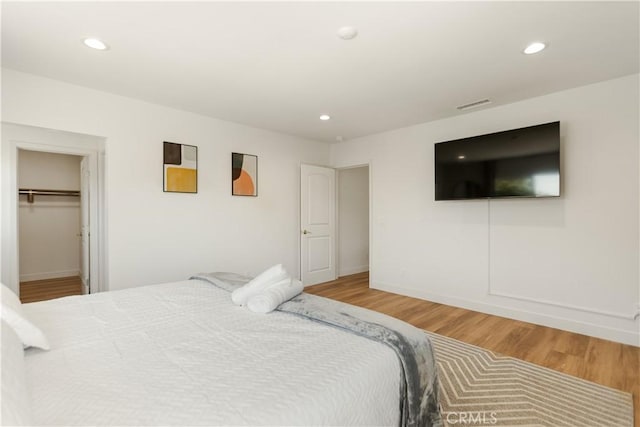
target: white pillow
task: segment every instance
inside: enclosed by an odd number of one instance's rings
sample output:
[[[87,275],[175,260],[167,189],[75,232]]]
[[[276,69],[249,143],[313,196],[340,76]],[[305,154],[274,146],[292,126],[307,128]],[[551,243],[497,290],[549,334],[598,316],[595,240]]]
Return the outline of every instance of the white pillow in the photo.
[[[252,312],[265,314],[274,311],[278,306],[300,294],[304,289],[301,281],[289,277],[289,278],[273,285],[250,298],[247,303],[247,308]]]
[[[21,426],[32,425],[31,406],[27,389],[25,375],[23,344],[11,327],[2,319],[0,332],[1,336],[1,381],[0,402],[1,400],[0,424],[4,426]]]
[[[277,264],[267,269],[240,288],[237,289],[232,292],[231,298],[234,304],[244,306],[248,302],[249,298],[279,281],[286,279],[288,275],[282,264]]]
[[[20,339],[25,347],[37,347],[46,350],[50,348],[47,339],[40,329],[27,319],[23,313],[22,309],[22,305],[16,294],[5,285],[0,283],[1,290],[0,297],[1,304],[0,311],[1,318],[10,326],[12,327],[16,334]]]

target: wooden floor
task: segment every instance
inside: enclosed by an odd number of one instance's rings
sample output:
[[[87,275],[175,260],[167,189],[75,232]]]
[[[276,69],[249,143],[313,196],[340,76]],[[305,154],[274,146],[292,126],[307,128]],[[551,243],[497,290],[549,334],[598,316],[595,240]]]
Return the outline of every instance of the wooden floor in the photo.
[[[582,335],[472,311],[381,291],[369,288],[369,276],[367,272],[339,278],[335,281],[306,288],[305,292],[315,294],[378,311],[405,321],[417,327],[503,354],[524,360],[597,383],[633,394],[635,423],[640,427],[640,348]]]
[[[80,277],[74,277],[70,277],[24,282],[20,282],[20,298],[23,303],[35,302],[57,298],[74,295],[82,295],[82,283]]]

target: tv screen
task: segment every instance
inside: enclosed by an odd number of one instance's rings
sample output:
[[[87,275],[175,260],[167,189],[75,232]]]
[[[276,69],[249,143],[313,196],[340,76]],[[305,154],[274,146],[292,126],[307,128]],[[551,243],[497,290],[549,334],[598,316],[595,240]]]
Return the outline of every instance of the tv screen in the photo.
[[[435,200],[452,200],[512,197],[555,197],[560,195],[560,150],[559,121],[534,126],[443,142],[435,144]]]

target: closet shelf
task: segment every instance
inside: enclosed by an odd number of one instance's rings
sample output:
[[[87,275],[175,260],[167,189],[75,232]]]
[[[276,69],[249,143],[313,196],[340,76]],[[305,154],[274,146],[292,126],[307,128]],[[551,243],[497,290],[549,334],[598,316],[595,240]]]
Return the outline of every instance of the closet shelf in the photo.
[[[20,195],[27,195],[27,199],[28,203],[34,203],[34,196],[38,195],[47,196],[63,196],[80,197],[80,191],[68,190],[57,190],[35,189],[22,189],[22,188],[18,190]]]

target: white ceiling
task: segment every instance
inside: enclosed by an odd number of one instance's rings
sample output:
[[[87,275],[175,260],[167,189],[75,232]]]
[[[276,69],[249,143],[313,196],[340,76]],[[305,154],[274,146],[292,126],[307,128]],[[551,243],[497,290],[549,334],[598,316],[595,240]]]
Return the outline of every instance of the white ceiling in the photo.
[[[487,107],[639,72],[639,2],[280,2],[233,3],[211,2],[2,2],[2,66],[227,120],[332,143],[339,134],[347,139],[460,114],[456,106],[487,98],[494,102]],[[98,36],[112,48],[104,53],[84,47],[82,38]],[[529,41],[546,41],[549,47],[540,54],[528,56],[520,53]],[[359,36],[346,42],[336,36],[337,29],[347,24],[357,27]],[[333,117],[326,123],[317,119],[323,112]]]

